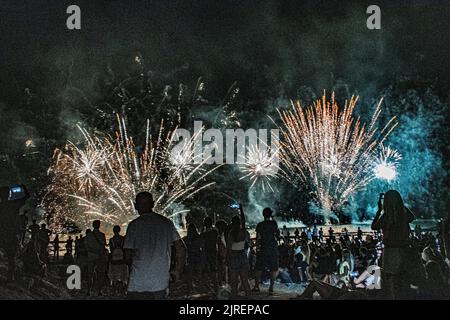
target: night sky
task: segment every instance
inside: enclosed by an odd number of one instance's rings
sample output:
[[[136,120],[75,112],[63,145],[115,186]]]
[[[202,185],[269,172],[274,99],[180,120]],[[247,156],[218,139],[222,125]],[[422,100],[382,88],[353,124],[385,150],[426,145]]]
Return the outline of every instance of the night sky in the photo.
[[[320,90],[329,86],[330,73],[335,78],[340,78],[360,92],[370,92],[388,81],[395,73],[418,74],[437,81],[440,90],[447,90],[449,82],[450,6],[443,1],[378,1],[382,14],[382,30],[370,30],[366,28],[366,8],[373,2],[365,1],[123,1],[15,1],[1,1],[0,39],[2,43],[0,80],[3,95],[8,92],[6,99],[14,99],[14,94],[23,87],[42,88],[52,85],[55,64],[63,63],[71,57],[75,58],[76,79],[83,83],[95,68],[102,68],[106,61],[112,61],[124,68],[126,59],[133,55],[133,50],[140,51],[155,71],[168,72],[185,64],[189,65],[189,75],[194,79],[200,75],[208,77],[215,90],[226,91],[228,85],[220,85],[238,80],[247,95],[256,96],[267,90],[275,96],[281,88],[288,94],[294,94],[293,88],[306,84]],[[78,4],[82,12],[82,30],[67,30],[65,26],[66,17],[65,8],[71,4]]]

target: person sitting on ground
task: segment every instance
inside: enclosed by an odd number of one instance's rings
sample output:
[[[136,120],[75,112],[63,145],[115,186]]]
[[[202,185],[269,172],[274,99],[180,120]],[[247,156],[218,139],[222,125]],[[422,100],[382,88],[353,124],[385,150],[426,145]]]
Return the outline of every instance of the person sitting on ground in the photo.
[[[420,293],[420,298],[425,299],[439,300],[444,299],[448,299],[450,294],[450,289],[448,284],[439,265],[436,261],[430,260],[425,264],[426,279],[421,287],[419,287]]]
[[[332,276],[331,284],[324,281],[318,280],[312,280],[308,286],[300,296],[297,297],[300,299],[312,299],[315,292],[317,292],[322,299],[331,300],[341,299],[347,294],[353,290],[354,290],[354,286],[361,283],[357,281],[354,285],[351,282],[352,263],[351,254],[349,251],[345,249],[341,258],[338,270],[338,274]],[[367,296],[363,295],[365,297]]]
[[[169,219],[153,211],[155,205],[152,194],[148,192],[141,192],[136,196],[135,203],[135,207],[139,214],[139,217],[132,221],[128,226],[125,240],[124,249],[129,249],[132,255],[131,270],[127,294],[129,299],[167,299],[168,291],[170,277],[171,249],[174,244],[176,257],[175,269],[172,275],[176,282],[183,270],[186,259],[186,247],[172,221]]]

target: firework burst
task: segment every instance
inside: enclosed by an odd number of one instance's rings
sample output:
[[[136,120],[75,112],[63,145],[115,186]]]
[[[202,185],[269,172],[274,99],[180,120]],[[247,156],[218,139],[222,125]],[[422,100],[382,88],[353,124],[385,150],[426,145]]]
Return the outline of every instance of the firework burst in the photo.
[[[326,100],[325,95],[311,106],[306,108],[301,107],[300,102],[292,103],[292,110],[278,111],[282,121],[281,134],[282,139],[280,157],[282,163],[286,168],[286,178],[294,184],[307,184],[311,186],[313,195],[317,203],[326,211],[339,208],[352,194],[363,188],[374,178],[374,162],[377,158],[376,152],[397,124],[394,117],[380,130],[376,125],[377,121],[381,112],[381,99],[377,106],[369,124],[362,123],[359,117],[354,117],[354,111],[358,98],[353,97],[340,109],[332,94],[331,102]]]
[[[374,164],[373,173],[375,177],[379,179],[388,181],[389,182],[393,180],[397,177],[397,167],[402,157],[397,151],[389,147],[385,147],[381,144],[379,156],[375,158]]]
[[[271,181],[279,176],[278,172],[280,170],[279,165],[279,151],[277,147],[272,149],[265,145],[261,148],[261,140],[257,146],[249,146],[247,149],[244,165],[241,165],[240,168],[244,174],[240,179],[249,179],[251,183],[250,189],[256,185],[260,185],[263,191],[269,190],[274,191],[274,188]]]
[[[205,182],[207,176],[218,167],[207,170],[204,166],[208,158],[193,164],[191,152],[196,136],[179,144],[175,130],[166,132],[162,122],[157,135],[153,140],[148,120],[144,147],[140,150],[135,145],[132,138],[128,136],[125,119],[117,116],[119,130],[114,138],[107,136],[91,135],[84,129],[79,126],[84,138],[80,145],[69,141],[63,150],[55,150],[53,165],[48,169],[53,178],[43,203],[52,218],[54,228],[60,229],[66,222],[70,221],[84,227],[88,226],[92,220],[99,219],[109,224],[125,225],[134,217],[133,200],[139,191],[149,191],[154,195],[156,211],[171,217],[175,216],[178,205],[203,189],[212,186],[215,182]]]

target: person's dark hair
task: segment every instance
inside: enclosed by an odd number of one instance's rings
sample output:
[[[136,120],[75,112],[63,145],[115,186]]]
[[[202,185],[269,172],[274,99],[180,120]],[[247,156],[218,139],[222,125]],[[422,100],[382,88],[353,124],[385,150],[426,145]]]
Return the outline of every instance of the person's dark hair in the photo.
[[[241,232],[241,221],[240,217],[236,215],[232,217],[230,228],[230,232],[231,240],[234,242],[239,242],[244,240],[245,235],[243,236]]]
[[[223,220],[218,220],[217,222],[216,220],[215,226],[218,230],[221,234],[222,233],[226,232],[227,226],[226,222]]]
[[[213,224],[213,222],[211,218],[209,217],[205,217],[203,221],[204,226],[207,228],[211,228]]]
[[[195,225],[196,224],[191,223],[188,225],[187,232],[187,237],[190,239],[195,239],[199,237],[199,234],[197,229]]]
[[[265,219],[269,219],[272,216],[273,212],[269,207],[265,207],[267,208],[264,208],[262,213]]]
[[[409,209],[404,206],[403,200],[399,192],[395,190],[389,190],[384,194],[383,208],[384,214],[386,218],[390,225],[395,225],[393,224],[401,223],[407,220],[407,212]]]
[[[144,191],[137,194],[135,200],[135,207],[138,212],[153,209],[154,205],[154,202],[152,194],[148,192]]]
[[[46,223],[45,225],[44,223],[40,225],[41,229],[45,229],[46,227]]]
[[[10,188],[8,187],[0,187],[0,201],[7,201],[9,197]]]
[[[94,229],[98,229],[100,228],[100,224],[101,224],[100,220],[94,220],[92,224],[92,225]]]
[[[121,230],[120,226],[119,225],[115,225],[113,228],[113,233],[115,234],[119,234]]]

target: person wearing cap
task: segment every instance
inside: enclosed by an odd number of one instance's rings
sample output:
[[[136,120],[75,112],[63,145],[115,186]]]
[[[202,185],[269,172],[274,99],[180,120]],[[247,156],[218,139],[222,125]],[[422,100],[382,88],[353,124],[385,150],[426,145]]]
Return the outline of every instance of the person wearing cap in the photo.
[[[271,277],[270,281],[269,294],[273,294],[273,288],[275,280],[276,279],[279,266],[279,256],[277,240],[280,234],[276,221],[272,219],[273,211],[269,208],[264,208],[263,213],[264,221],[257,224],[256,231],[256,245],[257,247],[255,268],[256,272],[255,285],[253,291],[259,291],[259,283],[261,279],[262,271],[267,270],[271,271]]]

